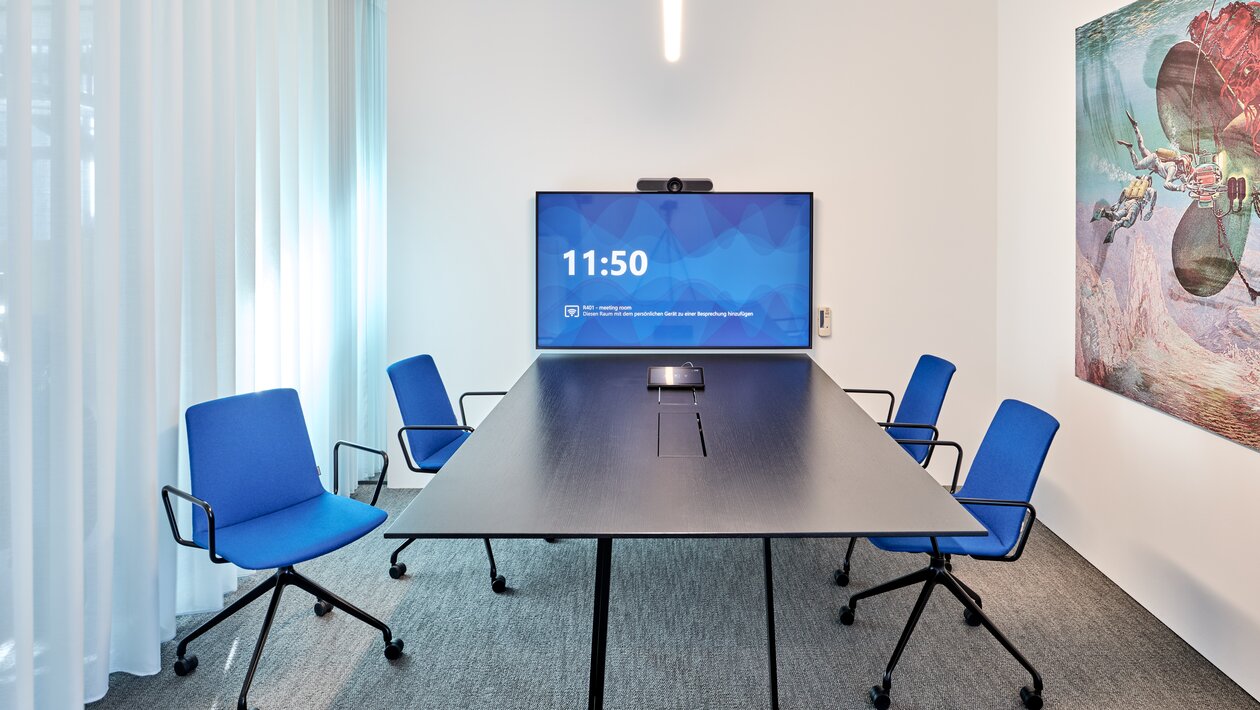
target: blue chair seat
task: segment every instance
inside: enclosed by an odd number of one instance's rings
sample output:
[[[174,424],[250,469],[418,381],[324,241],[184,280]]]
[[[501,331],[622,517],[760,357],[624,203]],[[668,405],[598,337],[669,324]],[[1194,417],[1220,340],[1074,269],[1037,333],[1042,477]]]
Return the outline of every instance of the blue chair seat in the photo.
[[[387,512],[358,501],[324,492],[300,503],[238,523],[216,529],[216,552],[239,567],[255,570],[278,568],[297,564],[315,558],[351,543],[377,527],[387,519]],[[205,531],[196,531],[193,538],[200,546],[209,546]]]
[[[985,537],[937,537],[940,553],[964,556],[978,555],[999,557],[1008,554],[1014,546],[1015,541],[1005,542],[991,532]],[[882,537],[880,538],[870,538],[870,542],[878,548],[884,551],[929,554],[933,552],[930,539],[925,537]]]
[[[419,462],[419,468],[426,471],[436,471],[441,469],[456,451],[470,436],[470,432],[460,431],[453,440],[426,458]]]

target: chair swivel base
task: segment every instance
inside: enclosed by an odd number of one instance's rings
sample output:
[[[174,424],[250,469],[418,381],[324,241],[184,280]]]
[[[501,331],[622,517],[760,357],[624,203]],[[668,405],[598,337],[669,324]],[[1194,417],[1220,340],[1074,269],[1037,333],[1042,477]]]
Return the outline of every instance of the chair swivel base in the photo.
[[[270,601],[257,644],[252,655],[244,683],[238,698],[237,710],[248,710],[247,696],[255,674],[276,613],[283,589],[288,586],[297,586],[316,597],[314,611],[317,616],[323,616],[334,608],[338,608],[382,632],[385,643],[384,654],[387,660],[396,660],[402,656],[404,640],[393,637],[387,625],[302,575],[291,566],[278,568],[276,573],[185,636],[177,645],[177,658],[172,667],[177,676],[185,676],[195,671],[198,665],[197,656],[187,653],[188,645],[194,640],[262,596],[268,591],[274,590]]]
[[[928,567],[853,595],[847,604],[840,608],[839,622],[845,626],[854,624],[858,601],[921,583],[923,587],[887,666],[882,685],[873,686],[869,692],[869,701],[878,710],[887,710],[891,705],[892,675],[935,587],[939,585],[949,590],[964,606],[964,620],[970,626],[984,626],[1015,660],[1019,662],[1032,677],[1033,685],[1021,688],[1020,695],[1023,706],[1028,710],[1041,710],[1043,703],[1042,693],[1044,688],[1041,676],[1022,654],[997,628],[982,610],[982,599],[969,587],[954,576],[947,556],[933,554]]]

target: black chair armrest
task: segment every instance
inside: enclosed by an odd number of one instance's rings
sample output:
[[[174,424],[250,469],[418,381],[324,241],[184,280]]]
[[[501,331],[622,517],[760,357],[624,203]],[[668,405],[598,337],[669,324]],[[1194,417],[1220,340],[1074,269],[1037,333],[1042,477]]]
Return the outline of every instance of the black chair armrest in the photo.
[[[1036,518],[1036,509],[1029,503],[1024,501],[991,499],[965,498],[954,499],[965,506],[970,505],[1008,507],[1016,507],[1023,508],[1026,512],[1025,521],[1021,522],[1021,534],[1013,553],[1006,556],[971,556],[975,559],[1006,562],[1018,560],[1022,553],[1033,528]]]
[[[505,391],[472,391],[461,394],[459,400],[460,418],[461,424],[467,426],[464,404],[464,398],[471,396],[503,396],[508,393]]]
[[[344,446],[361,451],[378,455],[382,460],[382,466],[375,491],[370,505],[375,506],[379,496],[382,484],[384,483],[389,463],[387,451],[370,448],[353,442],[342,440],[335,443],[333,450],[333,494],[339,494],[339,449]]]
[[[210,561],[216,564],[228,563],[228,560],[217,555],[215,548],[215,524],[213,511],[210,504],[170,485],[166,485],[162,489],[161,493],[169,524],[173,535],[177,543],[183,546],[199,549],[208,549]],[[170,498],[172,494],[202,508],[207,518],[208,526],[208,548],[204,548],[190,539],[186,539],[180,534]]]
[[[894,393],[888,390],[880,389],[850,388],[842,388],[844,392],[851,394],[881,394],[889,397],[889,403],[887,415],[884,421],[889,421],[893,419],[893,412],[895,405],[896,398]]]
[[[926,429],[931,431],[931,440],[938,440],[940,435],[938,429],[935,425],[920,423],[915,423],[893,422],[890,421],[886,422],[878,422],[877,424],[885,429],[892,428]],[[921,465],[925,468],[929,465],[932,456],[935,450],[934,447],[930,447],[926,456]]]
[[[886,428],[926,429],[931,431],[933,440],[939,439],[939,429],[935,425],[920,423],[912,423],[885,421],[876,423],[881,427]]]
[[[424,430],[445,431],[465,431],[472,433],[474,428],[463,425],[407,425],[400,428],[397,433],[398,440],[402,449],[408,468],[415,472],[424,472],[415,463],[410,453],[409,448],[405,440],[404,432],[409,431],[420,431]]]
[[[957,491],[960,472],[961,463],[963,456],[962,447],[956,442],[944,440],[932,439],[894,439],[898,444],[919,445],[928,446],[930,452],[937,446],[944,446],[952,448],[956,451],[956,457],[950,491],[951,495]],[[924,466],[928,465],[925,458]]]

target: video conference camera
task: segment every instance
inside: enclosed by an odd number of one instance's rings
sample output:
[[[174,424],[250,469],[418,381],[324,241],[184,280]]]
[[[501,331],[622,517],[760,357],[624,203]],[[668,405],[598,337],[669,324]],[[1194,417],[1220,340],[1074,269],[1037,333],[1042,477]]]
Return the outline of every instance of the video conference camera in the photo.
[[[671,177],[669,178],[642,178],[637,181],[636,189],[641,192],[669,192],[673,193],[684,192],[708,192],[713,190],[713,180],[703,178],[687,178]]]

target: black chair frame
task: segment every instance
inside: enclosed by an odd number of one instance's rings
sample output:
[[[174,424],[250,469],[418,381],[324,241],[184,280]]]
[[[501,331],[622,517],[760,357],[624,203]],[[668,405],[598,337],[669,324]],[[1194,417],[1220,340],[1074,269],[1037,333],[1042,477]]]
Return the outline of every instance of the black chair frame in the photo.
[[[1043,705],[1042,694],[1044,687],[1041,675],[1018,649],[996,626],[982,610],[983,598],[953,573],[950,555],[940,553],[937,541],[933,536],[929,563],[926,568],[854,594],[840,610],[839,619],[843,625],[853,625],[859,601],[918,584],[923,586],[886,668],[881,685],[873,686],[868,694],[876,710],[887,710],[891,704],[892,674],[936,586],[940,585],[949,590],[964,606],[964,621],[971,626],[983,626],[1032,677],[1032,686],[1021,687],[1020,694],[1024,707],[1030,710],[1040,710]],[[970,498],[956,498],[963,506],[995,506],[1024,508],[1025,515],[1018,540],[1011,552],[1003,556],[971,555],[972,559],[988,561],[1011,562],[1021,558],[1036,519],[1036,509],[1026,501]],[[931,445],[951,443],[914,441]],[[954,489],[957,484],[957,472],[954,481]]]
[[[375,454],[382,458],[382,467],[377,477],[375,488],[370,504],[375,507],[378,501],[382,486],[385,480],[389,466],[389,457],[387,451],[374,449],[351,442],[342,440],[335,443],[333,450],[333,494],[339,493],[339,483],[340,479],[339,472],[340,450],[343,446],[364,452]]]
[[[957,455],[951,492],[955,492],[959,475],[962,455],[961,447],[957,443],[939,440],[939,431],[937,427],[930,424],[916,423],[900,423],[888,421],[876,423],[885,429],[892,428],[921,429],[930,430],[932,439],[924,440],[912,439],[896,440],[898,444],[918,444],[928,442],[950,446],[956,449]],[[842,566],[833,572],[833,582],[838,586],[845,587],[850,583],[851,561],[855,548],[857,538],[850,538]],[[926,468],[930,462],[935,446],[928,446],[928,453],[921,465]],[[893,396],[891,392],[884,390],[878,391]]]
[[[502,396],[508,393],[501,391],[472,391],[461,394],[459,399],[460,425],[410,425],[401,427],[396,434],[407,465],[412,472],[437,474],[439,469],[430,469],[419,466],[412,457],[405,435],[406,431],[465,431],[471,434],[475,429],[467,425],[464,399],[471,396]],[[490,540],[483,538],[490,567],[491,588],[496,594],[506,591],[506,578],[498,573]],[[394,579],[398,579],[406,574],[406,564],[398,559],[401,552],[413,543],[416,538],[410,538],[405,541],[391,553],[389,575]],[[377,485],[378,494],[384,479],[383,475]]]
[[[853,388],[841,388],[845,393],[852,394],[875,394],[887,396],[889,399],[887,414],[884,421],[891,421],[893,418],[896,400],[896,395],[892,391],[885,389]]]

